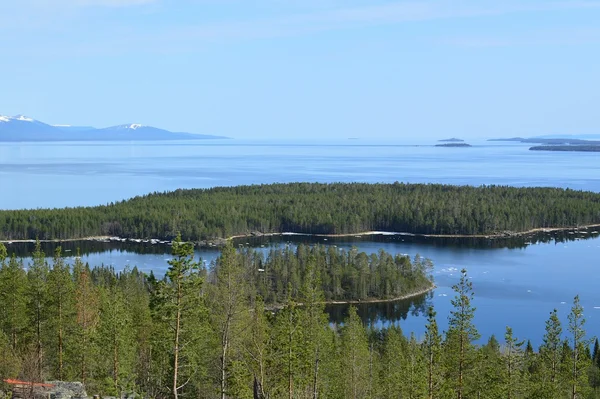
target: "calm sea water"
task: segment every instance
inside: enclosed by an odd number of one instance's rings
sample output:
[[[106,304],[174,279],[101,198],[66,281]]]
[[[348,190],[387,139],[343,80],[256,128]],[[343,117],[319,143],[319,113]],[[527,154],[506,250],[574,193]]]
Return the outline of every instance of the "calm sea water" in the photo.
[[[184,188],[299,181],[338,182],[431,182],[474,185],[495,184],[522,186],[553,186],[600,191],[600,153],[565,153],[530,151],[528,145],[505,143],[476,142],[472,148],[435,148],[432,143],[417,146],[390,142],[366,142],[360,139],[317,144],[295,143],[242,142],[235,140],[206,141],[111,143],[0,143],[0,209],[77,206],[103,204],[151,192]]]
[[[556,186],[600,192],[600,154],[531,152],[527,145],[477,142],[473,148],[436,148],[429,145],[403,145],[396,143],[366,143],[355,140],[322,144],[241,142],[231,141],[147,143],[0,143],[0,209],[76,206],[101,204],[150,192],[181,188],[296,181],[430,182],[456,184],[501,184],[519,186]],[[438,288],[431,294],[412,301],[360,308],[365,320],[376,325],[397,323],[407,332],[423,333],[424,317],[421,310],[434,303],[443,329],[450,309],[451,287],[457,280],[460,268],[467,268],[475,288],[476,322],[485,340],[492,333],[502,337],[506,325],[512,326],[517,336],[531,337],[535,345],[540,343],[546,319],[552,309],[557,308],[564,322],[575,294],[581,295],[590,334],[600,334],[600,294],[597,289],[600,240],[597,234],[577,235],[544,238],[530,237],[517,242],[492,242],[472,240],[417,240],[406,237],[380,237],[319,240],[321,244],[347,248],[355,244],[361,251],[372,252],[382,248],[389,252],[413,255],[418,253],[433,260],[435,265],[434,276]],[[71,255],[79,246],[90,265],[112,265],[118,270],[129,264],[160,274],[167,268],[168,247],[133,244],[81,243],[63,244]],[[315,241],[305,237],[274,237],[247,243],[256,248]],[[330,309],[331,321],[339,321],[346,311],[343,306]],[[209,262],[218,255],[217,250],[199,250],[198,255]],[[25,254],[31,247],[13,244],[8,249]]]

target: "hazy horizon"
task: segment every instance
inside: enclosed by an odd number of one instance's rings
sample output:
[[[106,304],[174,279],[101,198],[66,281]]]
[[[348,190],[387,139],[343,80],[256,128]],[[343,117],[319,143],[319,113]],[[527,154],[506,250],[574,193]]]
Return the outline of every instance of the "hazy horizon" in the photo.
[[[276,139],[331,140],[353,138],[405,141],[423,141],[457,137],[468,140],[521,136],[600,134],[596,114],[600,94],[597,72],[600,68],[600,1],[518,1],[461,3],[440,0],[422,1],[311,0],[297,1],[262,0],[250,3],[235,0],[80,0],[10,0],[0,5],[0,33],[5,39],[0,73],[3,78],[0,115],[24,114],[47,123],[103,127],[136,122],[174,131],[225,136],[237,139]]]

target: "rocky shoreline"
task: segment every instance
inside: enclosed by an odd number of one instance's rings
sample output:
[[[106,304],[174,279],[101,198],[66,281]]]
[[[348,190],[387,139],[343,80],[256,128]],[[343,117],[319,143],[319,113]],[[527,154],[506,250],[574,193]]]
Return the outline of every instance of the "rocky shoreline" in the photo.
[[[217,238],[206,240],[194,241],[194,244],[200,247],[222,247],[229,241],[239,239],[248,238],[282,236],[301,236],[330,238],[343,237],[357,237],[377,235],[425,237],[430,238],[474,238],[497,239],[521,237],[536,233],[569,232],[573,232],[585,230],[593,228],[600,228],[600,224],[590,224],[590,225],[563,227],[551,227],[537,228],[519,232],[511,231],[503,231],[487,234],[433,234],[400,232],[378,231],[369,231],[353,233],[335,234],[320,234],[289,232],[277,232],[265,233],[258,231],[252,231],[248,233],[235,235],[225,238]],[[153,245],[172,245],[172,241],[153,238],[140,239],[138,238],[125,238],[113,236],[94,236],[79,238],[38,240],[41,242],[49,242],[53,243],[83,241],[137,243],[143,243]],[[36,243],[35,239],[28,239],[26,240],[0,240],[0,243],[10,244],[15,243]]]

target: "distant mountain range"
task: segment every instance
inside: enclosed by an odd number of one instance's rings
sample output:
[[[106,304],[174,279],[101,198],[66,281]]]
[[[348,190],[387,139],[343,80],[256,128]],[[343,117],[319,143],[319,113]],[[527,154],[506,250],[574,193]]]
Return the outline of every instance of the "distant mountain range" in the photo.
[[[90,126],[52,125],[21,115],[9,117],[0,115],[0,142],[5,141],[15,142],[22,141],[133,141],[156,140],[187,140],[210,139],[222,139],[227,137],[210,135],[175,132],[139,124],[127,124],[98,129]]]

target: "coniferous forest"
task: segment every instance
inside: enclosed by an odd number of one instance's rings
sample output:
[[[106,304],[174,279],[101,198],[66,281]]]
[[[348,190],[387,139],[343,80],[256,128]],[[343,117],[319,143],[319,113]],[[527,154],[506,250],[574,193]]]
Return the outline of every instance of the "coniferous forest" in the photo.
[[[207,240],[254,232],[267,233],[291,232],[321,234],[345,234],[376,230],[426,234],[440,234],[487,235],[510,232],[522,232],[532,229],[574,227],[600,223],[600,194],[559,188],[518,188],[502,186],[469,187],[432,184],[292,183],[185,190],[151,194],[102,206],[74,208],[0,211],[0,239],[8,240],[29,239],[71,239],[94,236],[116,236],[126,238],[142,238],[173,239],[179,232],[185,240]]]
[[[431,288],[431,262],[418,257],[393,256],[382,251],[375,255],[318,246],[274,249],[267,253],[225,246],[219,258],[208,266],[193,257],[193,244],[175,239],[165,276],[145,275],[135,268],[117,272],[109,268],[85,265],[78,257],[69,265],[58,248],[49,262],[38,243],[29,263],[10,255],[0,243],[0,377],[18,377],[29,381],[76,380],[84,382],[89,394],[153,398],[491,398],[600,398],[600,347],[585,330],[585,318],[578,297],[574,298],[567,325],[561,325],[556,309],[549,313],[541,346],[535,349],[525,337],[515,337],[508,326],[503,337],[481,337],[473,322],[477,300],[465,269],[455,287],[447,331],[439,331],[435,309],[429,308],[424,336],[405,336],[397,326],[379,330],[364,325],[353,307],[343,325],[331,325],[324,311],[326,301],[389,299],[413,294]]]

